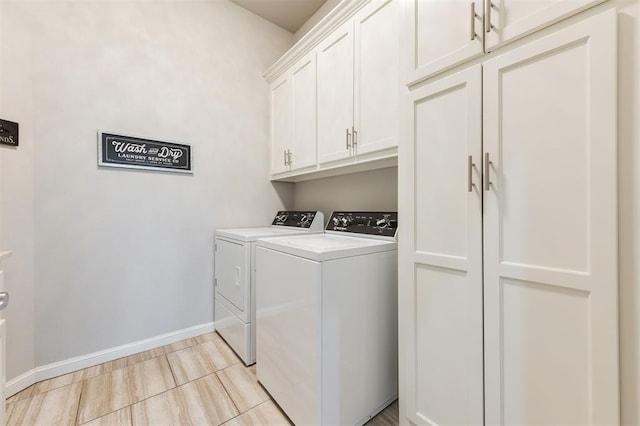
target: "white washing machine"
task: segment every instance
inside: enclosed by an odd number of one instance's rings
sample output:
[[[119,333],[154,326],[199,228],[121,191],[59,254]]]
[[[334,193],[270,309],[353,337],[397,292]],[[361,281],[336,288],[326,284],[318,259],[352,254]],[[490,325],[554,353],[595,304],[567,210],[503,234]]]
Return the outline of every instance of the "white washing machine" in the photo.
[[[243,361],[247,365],[255,363],[256,351],[255,319],[256,315],[255,293],[255,245],[258,238],[288,236],[323,232],[324,216],[322,212],[278,211],[270,227],[233,229],[220,229],[215,232],[215,300],[214,315],[216,329]]]
[[[296,425],[362,425],[397,398],[397,213],[333,212],[324,234],[261,239],[256,245],[257,331],[257,378]]]

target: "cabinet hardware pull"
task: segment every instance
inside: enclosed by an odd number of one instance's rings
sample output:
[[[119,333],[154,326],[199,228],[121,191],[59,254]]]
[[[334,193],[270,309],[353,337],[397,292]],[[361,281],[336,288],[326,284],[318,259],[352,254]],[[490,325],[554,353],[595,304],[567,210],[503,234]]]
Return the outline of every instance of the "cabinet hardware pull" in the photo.
[[[491,10],[494,6],[491,0],[486,0],[485,17],[485,32],[488,33],[490,32],[492,28],[496,28],[491,24]]]
[[[475,20],[477,16],[475,12],[475,2],[471,2],[471,15],[470,19],[471,19],[470,23],[471,31],[471,40],[475,40],[476,36],[475,29]]]
[[[490,167],[493,163],[490,161],[489,152],[485,153],[484,170],[484,189],[489,192],[491,183],[490,178]]]
[[[473,175],[473,169],[475,165],[473,164],[473,160],[471,155],[469,155],[468,158],[468,177],[467,188],[468,192],[473,192],[473,187],[475,187],[475,185],[473,182],[473,178],[472,173]]]
[[[346,130],[346,148],[348,151],[351,147],[351,142],[350,140],[351,134],[348,128]]]
[[[283,150],[284,160],[284,164],[286,167],[287,163],[287,157],[286,150]]]
[[[8,306],[9,302],[9,293],[7,292],[1,292],[0,295],[0,310],[2,310]]]
[[[292,154],[290,150],[287,150],[288,164],[291,165],[292,163],[292,159],[291,161]]]
[[[355,126],[352,126],[352,130],[353,140],[352,144],[354,148],[356,147],[357,143],[357,131],[355,130]]]

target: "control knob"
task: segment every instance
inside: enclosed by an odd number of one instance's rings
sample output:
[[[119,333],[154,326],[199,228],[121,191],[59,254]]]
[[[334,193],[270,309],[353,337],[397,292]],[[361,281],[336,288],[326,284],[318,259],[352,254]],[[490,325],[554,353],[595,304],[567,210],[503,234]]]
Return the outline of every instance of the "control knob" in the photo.
[[[279,222],[284,222],[288,219],[288,215],[286,214],[276,215],[276,220]]]
[[[311,214],[303,214],[301,218],[301,223],[303,226],[304,227],[309,226],[309,225],[311,221]]]
[[[383,218],[377,220],[376,222],[376,226],[380,229],[385,229],[390,227],[391,225],[390,215],[386,214],[385,214]]]
[[[340,218],[340,221],[342,225],[343,226],[345,227],[352,223],[352,217],[350,216],[344,216]]]

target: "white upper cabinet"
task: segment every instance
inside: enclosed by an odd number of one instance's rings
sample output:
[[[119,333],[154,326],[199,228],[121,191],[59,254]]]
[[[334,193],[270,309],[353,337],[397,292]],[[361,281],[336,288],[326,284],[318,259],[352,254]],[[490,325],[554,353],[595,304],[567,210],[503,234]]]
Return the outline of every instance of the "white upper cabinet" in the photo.
[[[271,83],[271,179],[299,181],[314,176],[326,176],[352,170],[366,170],[397,165],[400,37],[400,0],[351,0],[339,4],[323,21],[265,73],[265,78]]]
[[[271,174],[275,175],[316,166],[316,85],[315,52],[312,52],[300,60],[286,73],[275,81],[271,86]]]
[[[318,46],[318,145],[320,165],[341,160],[345,163],[369,158],[371,154],[397,147],[398,116],[399,28],[398,0],[373,0],[355,15],[354,19],[343,24]]]
[[[288,170],[288,159],[287,154],[291,141],[291,88],[289,75],[284,75],[273,83],[270,88],[271,96],[271,133],[270,137],[271,141],[271,173],[276,174],[284,172]]]
[[[297,170],[315,166],[317,149],[316,138],[316,63],[315,52],[311,52],[294,66],[291,72],[292,108],[292,134],[290,164],[290,170]]]
[[[406,56],[408,63],[406,81],[413,82],[459,64],[483,53],[483,0],[413,0],[408,2],[405,18],[405,24],[408,30],[408,47],[413,54]]]
[[[353,139],[356,155],[359,159],[365,155],[397,147],[398,120],[399,46],[399,13],[397,0],[374,0],[355,16],[355,40],[354,127],[355,133]]]
[[[320,164],[350,158],[352,153],[353,109],[354,66],[353,21],[349,20],[336,30],[317,47],[317,59],[318,71],[317,76],[318,98],[318,160]]]
[[[519,38],[556,22],[607,0],[538,0],[534,1],[528,0],[486,0],[485,27],[485,50],[489,52],[501,45]]]
[[[412,54],[405,56],[406,61],[404,81],[410,85],[462,63],[545,27],[607,0],[443,0],[410,0],[406,5],[405,22],[407,30],[405,43]]]

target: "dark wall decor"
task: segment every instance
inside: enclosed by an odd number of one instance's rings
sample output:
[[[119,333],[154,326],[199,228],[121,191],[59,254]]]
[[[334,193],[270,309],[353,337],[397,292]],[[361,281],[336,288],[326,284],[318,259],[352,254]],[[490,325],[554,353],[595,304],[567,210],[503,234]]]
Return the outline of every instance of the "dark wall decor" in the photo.
[[[19,124],[14,122],[9,121],[0,119],[0,144],[18,147],[19,143]]]
[[[98,166],[116,167],[185,173],[192,173],[191,154],[191,147],[188,145],[121,135],[98,131]]]

